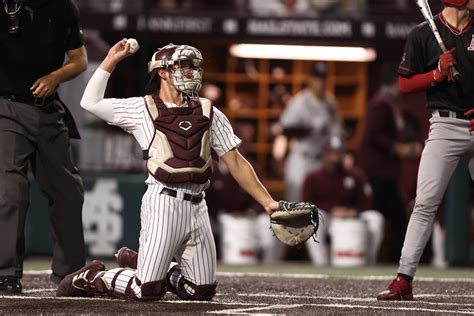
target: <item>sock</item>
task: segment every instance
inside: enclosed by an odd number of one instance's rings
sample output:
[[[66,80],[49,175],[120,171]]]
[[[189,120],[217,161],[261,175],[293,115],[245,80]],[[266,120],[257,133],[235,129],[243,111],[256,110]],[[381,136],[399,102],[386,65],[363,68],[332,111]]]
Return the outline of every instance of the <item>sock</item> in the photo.
[[[400,273],[396,274],[400,277],[404,278],[406,280],[411,283],[413,281],[413,277],[405,274]]]

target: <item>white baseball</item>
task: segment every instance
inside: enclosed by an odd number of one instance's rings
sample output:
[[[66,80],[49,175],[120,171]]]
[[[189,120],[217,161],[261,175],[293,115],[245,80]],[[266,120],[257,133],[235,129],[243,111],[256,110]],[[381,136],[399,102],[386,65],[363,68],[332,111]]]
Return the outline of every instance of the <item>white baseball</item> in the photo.
[[[130,46],[129,51],[131,53],[135,53],[139,48],[140,47],[137,40],[133,38],[129,38],[128,40],[127,38],[127,44],[128,42]]]

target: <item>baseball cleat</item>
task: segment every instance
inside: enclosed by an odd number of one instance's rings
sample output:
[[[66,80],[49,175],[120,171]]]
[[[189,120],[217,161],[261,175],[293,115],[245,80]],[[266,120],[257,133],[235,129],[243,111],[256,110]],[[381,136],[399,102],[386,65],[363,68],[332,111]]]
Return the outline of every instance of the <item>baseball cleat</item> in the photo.
[[[79,270],[68,275],[60,282],[57,289],[56,296],[87,296],[91,293],[96,292],[99,290],[103,290],[102,288],[96,289],[94,284],[96,279],[99,272],[105,271],[105,264],[99,261],[94,260]]]
[[[115,255],[117,263],[121,268],[129,268],[136,269],[137,267],[137,262],[138,254],[137,252],[132,250],[127,247],[122,247],[117,251]]]
[[[412,284],[403,277],[399,276],[393,280],[388,287],[388,289],[381,292],[377,294],[377,300],[400,301],[407,300],[413,300],[412,288]]]

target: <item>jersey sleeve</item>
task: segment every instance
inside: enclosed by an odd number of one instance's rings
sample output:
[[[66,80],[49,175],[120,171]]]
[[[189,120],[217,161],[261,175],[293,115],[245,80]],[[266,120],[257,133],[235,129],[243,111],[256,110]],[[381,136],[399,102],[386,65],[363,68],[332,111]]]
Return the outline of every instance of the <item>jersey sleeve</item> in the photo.
[[[82,30],[80,26],[80,17],[79,10],[76,4],[73,0],[68,0],[66,1],[68,8],[69,14],[69,29],[67,33],[67,37],[65,40],[65,47],[67,51],[79,48],[83,46],[85,42],[84,37]]]
[[[219,157],[223,155],[233,149],[237,147],[241,144],[240,138],[235,135],[232,127],[228,119],[223,112],[222,112],[215,107],[213,107],[213,116],[211,124],[210,132],[210,136],[211,148],[216,152]]]
[[[133,133],[138,127],[142,125],[143,121],[144,114],[145,108],[145,100],[141,97],[131,97],[133,98],[117,99],[108,99],[112,102],[114,117],[113,122],[109,122],[109,124],[120,127],[124,130],[129,133]]]
[[[123,99],[113,98],[104,98],[104,96],[110,74],[99,67],[92,76],[87,85],[80,104],[86,110],[107,122],[108,124],[118,126],[131,134],[137,127],[141,125],[143,116],[143,111],[145,111],[145,100],[141,97],[136,97]]]
[[[398,74],[403,77],[409,77],[415,74],[424,73],[424,64],[422,58],[423,54],[422,47],[419,37],[420,35],[421,25],[413,29],[410,33],[408,37],[406,42],[404,51],[398,70]]]

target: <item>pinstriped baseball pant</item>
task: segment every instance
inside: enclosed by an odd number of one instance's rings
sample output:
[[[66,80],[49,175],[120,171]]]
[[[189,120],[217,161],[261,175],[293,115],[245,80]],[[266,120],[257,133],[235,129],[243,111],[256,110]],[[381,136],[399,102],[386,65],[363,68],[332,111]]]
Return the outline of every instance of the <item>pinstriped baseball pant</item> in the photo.
[[[166,195],[159,194],[160,186],[150,184],[142,199],[141,216],[141,226],[137,267],[137,271],[131,270],[125,271],[117,281],[115,287],[116,292],[123,294],[130,278],[136,276],[143,283],[155,281],[164,279],[174,257],[181,268],[183,276],[191,282],[198,285],[205,284],[211,284],[215,282],[216,266],[216,249],[208,214],[207,206],[204,199],[198,204],[194,204],[188,201]],[[107,271],[104,277],[109,286],[115,274],[119,269]],[[141,297],[140,287],[133,282],[132,287],[137,297]]]
[[[468,121],[454,118],[432,117],[429,135],[422,154],[418,175],[417,191],[414,209],[409,222],[401,255],[398,273],[414,276],[423,251],[431,234],[436,211],[440,204],[451,177],[461,158],[467,159],[471,178],[474,173],[474,138],[468,130]]]

